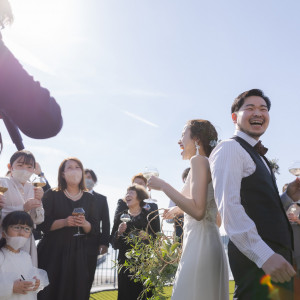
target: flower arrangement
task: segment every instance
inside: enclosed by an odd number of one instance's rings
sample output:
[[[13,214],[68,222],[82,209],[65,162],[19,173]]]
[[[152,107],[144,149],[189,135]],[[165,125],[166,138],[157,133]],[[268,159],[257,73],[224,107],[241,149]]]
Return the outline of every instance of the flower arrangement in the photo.
[[[216,140],[211,140],[209,143],[209,144],[213,149],[218,143],[218,141]]]
[[[278,159],[273,159],[269,160],[269,161],[271,168],[272,172],[273,170],[274,175],[277,174],[279,175],[280,174],[279,171],[279,166],[277,162],[278,162]]]
[[[146,299],[155,300],[165,300],[169,299],[163,292],[164,286],[172,284],[178,265],[181,255],[181,245],[179,242],[179,238],[175,236],[168,236],[164,234],[163,230],[154,237],[148,234],[149,230],[151,230],[150,221],[146,232],[141,230],[140,234],[134,234],[126,236],[127,242],[133,247],[125,253],[127,259],[124,264],[118,266],[119,271],[124,267],[133,275],[130,275],[132,280],[143,283],[144,289],[137,299],[141,299],[147,292],[152,291],[152,297]]]

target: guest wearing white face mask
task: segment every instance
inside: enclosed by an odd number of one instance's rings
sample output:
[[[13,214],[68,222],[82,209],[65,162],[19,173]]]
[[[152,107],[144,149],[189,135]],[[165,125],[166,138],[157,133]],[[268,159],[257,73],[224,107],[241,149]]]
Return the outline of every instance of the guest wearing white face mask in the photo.
[[[36,188],[28,181],[35,169],[35,159],[32,153],[25,150],[14,152],[10,159],[10,163],[7,165],[10,172],[10,177],[0,178],[0,186],[8,189],[3,195],[0,195],[0,205],[2,201],[1,219],[3,220],[8,213],[15,211],[24,211],[29,213],[35,225],[36,224],[40,224],[44,219],[44,211],[42,205],[41,199],[43,195],[43,191],[42,188]],[[37,266],[37,253],[34,239],[31,235],[27,242],[22,249],[26,251],[31,255],[32,261],[34,266]],[[0,227],[0,233],[1,231],[1,225]]]
[[[95,272],[97,263],[97,258],[99,254],[102,255],[107,253],[109,245],[110,231],[110,223],[108,205],[106,196],[100,194],[94,191],[94,187],[97,182],[97,177],[94,171],[90,169],[85,169],[85,182],[86,186],[89,191],[94,197],[96,201],[96,208],[98,224],[100,224],[100,230],[97,235],[93,238],[89,240],[88,247],[88,259],[89,269],[91,272],[89,276],[90,282],[90,287],[92,287]]]
[[[3,227],[2,238],[0,241],[0,300],[15,300],[19,299],[26,300],[37,300],[37,291],[41,290],[49,283],[47,273],[43,270],[33,267],[29,254],[21,249],[30,237],[32,232],[33,222],[30,216],[23,211],[15,211],[8,214],[3,220]]]
[[[50,284],[42,291],[38,295],[39,300],[89,300],[89,279],[88,248],[89,240],[99,233],[99,222],[97,222],[97,215],[94,197],[86,191],[84,180],[84,172],[82,164],[77,158],[67,158],[61,163],[58,173],[58,187],[47,191],[42,199],[45,212],[45,221],[37,227],[45,233],[38,245],[38,249],[39,267],[47,271],[49,278]],[[75,208],[83,208],[85,213],[77,216],[72,215]]]

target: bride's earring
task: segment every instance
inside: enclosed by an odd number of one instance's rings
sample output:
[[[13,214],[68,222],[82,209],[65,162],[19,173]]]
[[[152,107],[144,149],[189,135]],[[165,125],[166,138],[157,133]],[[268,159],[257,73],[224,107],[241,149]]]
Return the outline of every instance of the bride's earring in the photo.
[[[196,153],[196,155],[199,155],[199,151],[200,147],[197,142],[198,141],[195,141]]]

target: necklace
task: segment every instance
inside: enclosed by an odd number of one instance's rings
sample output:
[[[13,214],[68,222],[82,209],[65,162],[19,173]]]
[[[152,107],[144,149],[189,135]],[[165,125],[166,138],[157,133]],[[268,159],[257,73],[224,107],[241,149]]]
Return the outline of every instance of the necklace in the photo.
[[[5,248],[9,251],[15,253],[19,253],[20,251],[21,250],[16,250],[9,246],[10,245],[5,245],[4,248]]]
[[[130,211],[130,208],[129,210],[129,214],[134,217],[140,214],[142,210],[140,207],[139,210],[135,212],[134,213]]]
[[[69,194],[70,193],[66,190],[68,189],[65,189],[64,192],[68,198],[73,199],[77,199],[80,195],[81,197],[82,191],[81,189],[79,192],[79,193],[73,196]]]

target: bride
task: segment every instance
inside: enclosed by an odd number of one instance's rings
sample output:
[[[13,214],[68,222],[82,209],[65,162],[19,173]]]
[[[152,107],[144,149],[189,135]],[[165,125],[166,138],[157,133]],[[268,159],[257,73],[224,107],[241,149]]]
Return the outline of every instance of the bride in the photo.
[[[229,283],[227,263],[218,228],[216,224],[217,208],[214,198],[214,193],[212,184],[208,158],[217,141],[217,133],[214,127],[209,121],[203,120],[190,120],[183,129],[182,137],[178,143],[183,150],[181,154],[183,159],[190,160],[191,169],[181,193],[176,190],[170,185],[161,179],[153,176],[148,180],[148,186],[150,189],[161,190],[181,209],[185,212],[184,217],[184,226],[183,249],[181,260],[176,275],[171,300],[180,300],[184,299],[193,300],[229,300]]]

